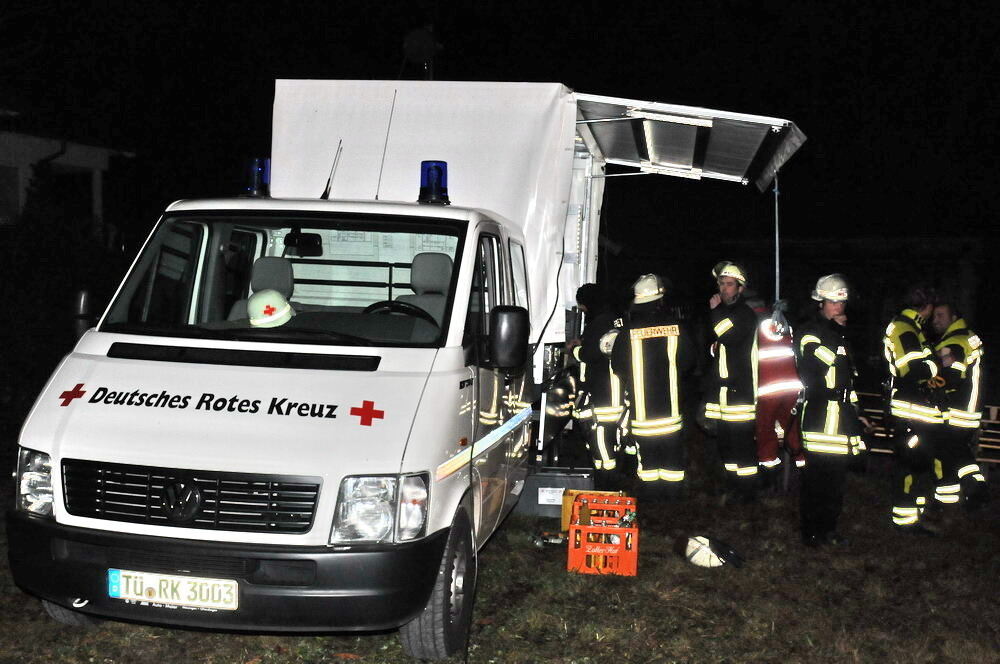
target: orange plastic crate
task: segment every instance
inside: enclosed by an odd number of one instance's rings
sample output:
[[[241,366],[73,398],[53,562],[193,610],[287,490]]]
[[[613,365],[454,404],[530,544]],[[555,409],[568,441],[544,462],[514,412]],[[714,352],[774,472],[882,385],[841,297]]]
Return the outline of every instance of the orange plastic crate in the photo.
[[[635,512],[637,508],[636,499],[626,496],[610,497],[606,495],[580,494],[575,499],[569,528],[567,570],[585,574],[608,574],[635,576],[637,572],[639,534],[637,526],[623,527],[619,525],[621,518],[628,512]],[[590,523],[581,523],[581,512],[586,522],[588,510]]]

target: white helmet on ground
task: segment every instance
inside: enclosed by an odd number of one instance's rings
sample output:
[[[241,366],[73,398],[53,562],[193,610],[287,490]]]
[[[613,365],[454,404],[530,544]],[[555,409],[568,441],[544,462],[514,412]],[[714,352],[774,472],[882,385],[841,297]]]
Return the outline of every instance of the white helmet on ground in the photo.
[[[717,540],[711,540],[703,536],[693,536],[688,539],[685,552],[687,560],[697,566],[710,568],[717,567],[730,563],[737,567],[742,567],[743,559],[727,545]]]
[[[820,301],[826,300],[834,302],[843,302],[848,300],[849,294],[849,288],[846,280],[842,274],[834,273],[819,278],[813,291],[811,296],[813,300]]]
[[[251,326],[264,328],[277,327],[287,322],[295,313],[291,306],[281,293],[273,289],[265,289],[252,294],[247,303],[247,308]]]
[[[651,302],[662,298],[665,290],[663,281],[659,275],[650,273],[641,276],[633,285],[634,296],[633,301],[636,305]]]

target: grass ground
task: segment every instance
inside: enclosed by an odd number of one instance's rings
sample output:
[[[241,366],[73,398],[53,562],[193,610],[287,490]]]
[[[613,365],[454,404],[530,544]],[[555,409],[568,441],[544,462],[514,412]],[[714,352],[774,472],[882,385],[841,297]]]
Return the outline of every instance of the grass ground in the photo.
[[[799,544],[796,528],[797,511],[795,494],[767,496],[754,505],[721,508],[711,492],[695,485],[687,501],[667,504],[640,503],[641,542],[638,577],[592,577],[566,573],[564,547],[534,547],[532,535],[553,527],[553,520],[511,517],[480,555],[480,582],[467,661],[476,662],[1000,662],[1000,505],[997,501],[974,519],[959,512],[939,539],[897,535],[888,525],[889,491],[884,472],[850,476],[842,530],[852,540],[848,548],[811,550]],[[49,621],[39,602],[14,587],[4,554],[0,559],[0,664],[63,663],[253,664],[297,662],[406,662],[394,633],[359,636],[262,636],[175,630],[111,622],[94,629],[70,628]],[[696,568],[674,552],[689,534],[706,533],[728,542],[748,560],[744,567]],[[11,483],[6,477],[0,487],[2,505],[11,505]],[[0,550],[6,551],[5,530],[0,535]]]

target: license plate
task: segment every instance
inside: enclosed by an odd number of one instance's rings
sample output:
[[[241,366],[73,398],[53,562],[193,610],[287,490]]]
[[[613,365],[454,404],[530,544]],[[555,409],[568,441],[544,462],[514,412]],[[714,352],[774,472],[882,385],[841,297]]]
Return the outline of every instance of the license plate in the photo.
[[[235,610],[238,606],[238,583],[234,580],[205,578],[159,574],[119,569],[108,569],[108,593],[111,598],[185,607],[224,610]]]

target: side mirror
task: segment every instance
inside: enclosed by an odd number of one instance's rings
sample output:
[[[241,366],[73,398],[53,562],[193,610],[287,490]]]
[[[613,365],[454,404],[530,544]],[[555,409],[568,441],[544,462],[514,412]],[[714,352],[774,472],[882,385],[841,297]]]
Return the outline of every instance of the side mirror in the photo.
[[[489,356],[493,367],[500,369],[519,369],[525,367],[528,361],[530,324],[527,310],[523,307],[511,306],[496,306],[490,312],[490,333],[488,345]]]

